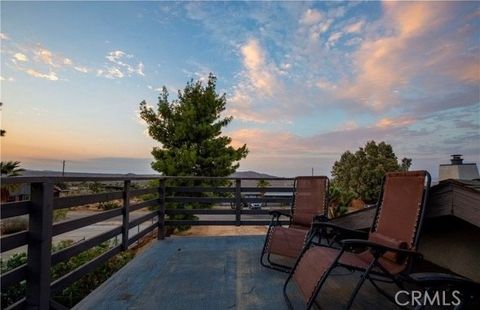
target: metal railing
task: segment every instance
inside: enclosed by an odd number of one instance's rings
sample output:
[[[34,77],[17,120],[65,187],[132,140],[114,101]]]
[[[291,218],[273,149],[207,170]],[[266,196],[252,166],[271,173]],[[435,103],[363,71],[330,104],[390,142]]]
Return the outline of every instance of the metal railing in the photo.
[[[27,263],[1,275],[1,284],[2,292],[14,285],[26,280],[26,296],[8,308],[62,308],[59,304],[50,299],[53,294],[66,288],[86,274],[92,271],[148,234],[157,229],[157,239],[165,239],[166,227],[184,225],[268,225],[269,219],[242,220],[242,215],[268,215],[268,209],[243,209],[244,204],[253,203],[277,203],[290,205],[292,201],[293,185],[293,179],[277,178],[226,178],[204,177],[129,177],[18,177],[2,178],[2,185],[29,183],[31,188],[30,201],[8,202],[1,205],[1,220],[28,214],[28,230],[3,236],[0,240],[1,253],[27,245]],[[122,225],[70,246],[52,254],[52,237],[119,216],[122,216]],[[87,250],[120,235],[121,242],[99,256],[52,282],[50,270],[52,266],[65,261]],[[61,182],[123,182],[123,190],[112,192],[62,197],[54,198],[53,193],[54,184]],[[121,207],[96,214],[53,224],[53,214],[54,210],[90,204],[107,202],[113,200],[122,200]],[[166,220],[165,215],[235,215],[234,220]],[[227,204],[233,208],[216,209],[200,208],[190,209],[167,209],[169,203],[182,204]],[[291,186],[272,186],[260,189],[253,186],[242,186],[242,182],[263,180],[291,182]],[[132,189],[132,181],[158,180],[159,186],[148,188]],[[156,194],[157,198],[131,204],[132,198],[147,194]],[[157,208],[131,221],[130,213],[145,208]],[[151,220],[151,224],[133,236],[129,234],[130,229]],[[177,186],[180,180],[201,185]],[[285,197],[270,197],[266,193],[284,193]],[[257,197],[247,197],[245,193],[261,193]],[[206,182],[222,183],[221,186],[202,184]]]

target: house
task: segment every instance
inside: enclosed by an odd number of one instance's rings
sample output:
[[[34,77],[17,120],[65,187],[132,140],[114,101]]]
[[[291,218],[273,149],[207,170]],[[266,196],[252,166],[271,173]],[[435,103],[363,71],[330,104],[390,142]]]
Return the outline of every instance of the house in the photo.
[[[30,184],[18,184],[18,185],[6,187],[4,185],[1,189],[1,202],[12,202],[28,200],[30,199],[30,192],[31,194]],[[69,192],[69,190],[65,190],[55,185],[53,187],[53,193],[54,197],[59,197]]]

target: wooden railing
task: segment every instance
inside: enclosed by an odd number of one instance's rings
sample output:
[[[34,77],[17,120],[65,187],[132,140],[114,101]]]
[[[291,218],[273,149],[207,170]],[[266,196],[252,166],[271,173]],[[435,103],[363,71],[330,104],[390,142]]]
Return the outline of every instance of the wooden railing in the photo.
[[[1,253],[27,245],[27,263],[1,275],[1,285],[2,293],[13,285],[26,280],[26,296],[8,308],[62,308],[59,304],[50,299],[52,294],[61,291],[117,254],[128,249],[131,245],[149,233],[157,229],[157,239],[165,238],[166,226],[191,225],[267,225],[270,221],[266,218],[258,220],[242,220],[242,215],[268,215],[268,209],[243,209],[244,204],[253,203],[279,203],[290,206],[293,197],[287,194],[293,192],[293,179],[178,177],[12,177],[1,179],[3,185],[30,183],[31,192],[29,201],[1,203],[1,220],[24,215],[29,217],[28,230],[4,236],[0,239]],[[52,237],[119,216],[122,216],[122,225],[104,232],[52,254]],[[53,185],[61,182],[123,182],[123,191],[53,198]],[[52,281],[50,271],[51,267],[67,260],[93,247],[121,235],[121,243],[113,247],[106,252],[65,275]],[[56,223],[52,221],[54,210],[67,208],[89,204],[107,202],[114,200],[122,200],[122,207],[79,218]],[[175,214],[206,215],[235,215],[235,220],[166,220],[165,216]],[[216,209],[167,209],[168,203],[187,204],[191,203],[210,204],[228,204],[232,208]],[[242,182],[259,180],[270,180],[290,182],[291,186],[282,186],[262,188],[242,186]],[[188,181],[195,183],[222,181],[232,186],[166,186],[179,181]],[[158,180],[160,186],[151,188],[131,189],[132,181]],[[130,213],[148,207],[158,208],[130,221]],[[156,194],[157,198],[131,204],[132,198],[148,194]],[[149,221],[153,222],[135,235],[129,234],[130,229]],[[270,197],[264,193],[285,193],[286,197]],[[246,197],[245,193],[262,193],[256,197]]]

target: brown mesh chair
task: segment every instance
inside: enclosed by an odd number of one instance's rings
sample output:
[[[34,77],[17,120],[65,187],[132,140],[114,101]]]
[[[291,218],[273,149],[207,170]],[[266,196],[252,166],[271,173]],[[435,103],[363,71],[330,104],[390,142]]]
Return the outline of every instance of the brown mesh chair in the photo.
[[[271,211],[272,219],[266,237],[260,260],[261,264],[266,267],[282,271],[288,272],[290,267],[280,263],[271,262],[271,254],[296,259],[302,250],[306,240],[311,224],[314,220],[323,221],[327,221],[327,208],[328,178],[324,176],[303,176],[295,178],[294,189],[294,194],[292,206],[292,215],[278,211]],[[288,228],[281,226],[280,219],[282,215],[290,218],[290,224]]]
[[[388,173],[384,181],[383,191],[377,209],[373,224],[368,235],[368,240],[354,239],[346,239],[341,241],[342,245],[341,250],[319,244],[312,246],[311,242],[306,245],[286,280],[283,291],[288,307],[293,308],[285,291],[289,282],[292,278],[306,303],[308,310],[312,307],[322,286],[327,278],[335,268],[342,267],[352,271],[360,271],[362,274],[348,301],[346,309],[350,308],[353,303],[354,299],[364,282],[368,279],[381,294],[392,300],[391,296],[378,286],[377,282],[391,282],[402,288],[401,275],[410,269],[412,260],[421,256],[416,250],[430,184],[430,175],[425,171],[415,171],[411,172],[404,172]],[[341,231],[345,228],[329,223],[323,223],[319,222],[312,225],[312,232],[319,235],[326,230]]]

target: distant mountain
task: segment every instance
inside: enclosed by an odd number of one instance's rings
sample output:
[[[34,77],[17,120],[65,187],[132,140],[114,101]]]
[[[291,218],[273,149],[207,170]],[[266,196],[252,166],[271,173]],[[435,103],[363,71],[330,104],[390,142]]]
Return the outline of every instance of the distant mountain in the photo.
[[[280,179],[276,180],[270,180],[273,178],[281,178],[279,177],[253,171],[237,171],[229,177],[236,178],[242,178],[246,179],[250,178],[271,179],[267,181],[271,186],[276,187],[293,187],[293,181]],[[71,172],[65,172],[65,177],[115,177],[136,176],[140,176],[151,177],[160,176],[157,174],[135,174],[131,173],[127,174],[98,173]],[[25,170],[22,174],[22,176],[37,177],[62,177],[62,171],[40,170]],[[242,180],[242,187],[257,187],[258,183],[258,180]]]
[[[237,171],[231,175],[231,177],[238,178],[279,178],[279,177],[266,174],[253,171]]]
[[[103,173],[95,173],[73,172],[65,172],[65,177],[96,177],[94,176],[103,177],[113,177],[129,175],[132,176],[158,176],[158,174],[135,174],[131,173],[127,174]],[[25,170],[22,174],[22,176],[26,176],[35,177],[35,176],[42,177],[62,177],[62,171],[42,170]],[[279,177],[266,174],[253,171],[239,171],[232,174],[231,177],[236,178],[277,178]]]
[[[64,176],[67,177],[110,177],[127,176],[125,175],[132,176],[159,176],[154,174],[136,174],[130,173],[126,174],[102,173],[95,173],[73,172],[65,172]],[[62,171],[40,170],[25,170],[22,174],[22,176],[37,177],[62,177]]]
[[[280,177],[257,172],[253,171],[240,171],[231,175],[231,177],[240,178],[256,178],[267,179],[269,186],[274,187],[286,187],[290,188],[294,185],[292,180],[285,180]],[[241,180],[241,187],[257,187],[259,180]],[[273,178],[278,178],[278,180],[270,180]]]

